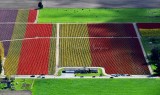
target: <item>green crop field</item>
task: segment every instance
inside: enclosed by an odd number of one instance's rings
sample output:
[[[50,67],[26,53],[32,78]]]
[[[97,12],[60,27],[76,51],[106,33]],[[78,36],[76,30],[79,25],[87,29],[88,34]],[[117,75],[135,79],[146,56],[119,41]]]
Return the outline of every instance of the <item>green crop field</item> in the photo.
[[[79,23],[96,22],[160,22],[160,8],[152,9],[138,8],[140,9],[135,8],[125,9],[121,8],[123,9],[105,9],[87,8],[83,8],[85,9],[79,8],[45,8],[39,11],[38,19],[38,23],[44,23],[48,22],[57,23],[75,22]]]
[[[35,80],[34,85],[32,90],[32,94],[35,95],[98,95],[96,94],[103,95],[159,95],[160,83],[160,79],[38,79],[40,80]]]

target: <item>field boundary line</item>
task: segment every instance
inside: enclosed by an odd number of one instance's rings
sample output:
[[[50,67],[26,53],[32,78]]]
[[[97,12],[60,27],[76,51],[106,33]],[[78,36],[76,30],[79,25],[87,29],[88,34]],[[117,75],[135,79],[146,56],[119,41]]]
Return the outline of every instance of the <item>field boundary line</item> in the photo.
[[[25,22],[0,22],[0,24],[132,24],[132,22],[122,22],[124,23],[116,22],[88,22],[90,23],[84,22],[85,23],[81,22],[65,23],[59,23],[55,22],[57,23],[49,22],[41,22],[37,23]],[[38,16],[39,14],[39,10],[37,10]],[[147,21],[146,23],[148,23]],[[155,21],[154,23],[156,23]]]
[[[147,59],[147,55],[144,49],[143,45],[141,41],[141,37],[139,33],[139,31],[137,27],[136,23],[133,23],[134,28],[136,32],[140,45],[144,56],[148,66],[148,68],[151,74],[153,74],[153,71],[150,64],[149,65],[149,60]]]
[[[37,12],[36,18],[34,22],[35,24],[39,22],[38,21],[39,11],[38,9]]]
[[[53,38],[56,39],[56,37],[32,37],[34,38],[29,38],[19,39],[7,40],[1,40],[0,42],[4,42],[13,41],[18,41],[27,40],[40,39],[49,39]]]
[[[56,45],[56,60],[55,73],[54,75],[58,75],[58,71],[59,59],[59,37],[60,39],[59,34],[60,24],[58,22],[57,27],[57,32]]]
[[[70,22],[68,23],[58,23],[61,24],[132,24],[132,22],[122,22],[124,23],[116,22],[88,22],[90,23],[86,22]],[[53,24],[58,24],[56,23],[50,22]]]
[[[27,22],[0,22],[0,24],[54,24],[54,23],[39,23]],[[56,24],[58,23],[55,23],[55,25]]]
[[[62,38],[138,38],[136,37],[59,37]]]
[[[54,38],[52,39],[57,39],[57,37],[31,37],[33,38],[28,38],[20,39],[6,40],[1,40],[0,42],[5,42],[14,41],[18,41],[27,40],[40,39],[49,39]],[[59,37],[58,35],[59,40],[61,38],[80,38],[78,39],[85,38],[138,38],[136,37]]]
[[[118,22],[92,22],[86,23],[88,22],[81,23],[77,22],[73,23],[60,23],[46,22],[33,23],[31,22],[0,22],[0,24],[132,24],[132,22],[126,22],[122,23]],[[39,10],[37,10],[37,14],[39,15]],[[37,21],[37,16],[36,19]],[[148,23],[150,22],[145,22]],[[155,23],[157,22],[152,22]]]

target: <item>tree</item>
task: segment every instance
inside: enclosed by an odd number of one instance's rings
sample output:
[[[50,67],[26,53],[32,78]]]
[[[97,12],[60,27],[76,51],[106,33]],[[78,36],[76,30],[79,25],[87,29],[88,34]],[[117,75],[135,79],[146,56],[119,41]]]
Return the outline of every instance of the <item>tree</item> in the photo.
[[[160,62],[157,62],[156,67],[157,67],[155,71],[159,76],[160,74]]]
[[[43,8],[43,6],[42,2],[39,2],[38,4],[38,8],[41,9]]]

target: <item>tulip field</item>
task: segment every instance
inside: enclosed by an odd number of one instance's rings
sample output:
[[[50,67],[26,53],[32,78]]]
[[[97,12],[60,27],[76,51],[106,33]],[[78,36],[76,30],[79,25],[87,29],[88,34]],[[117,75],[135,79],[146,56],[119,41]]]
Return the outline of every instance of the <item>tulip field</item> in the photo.
[[[11,44],[10,46],[8,56],[7,54],[5,64],[4,66],[6,70],[5,69],[5,74],[14,74],[22,75],[41,74],[47,74],[50,72],[55,73],[52,71],[47,69],[50,67],[50,68],[54,68],[52,64],[54,64],[54,60],[52,60],[53,59],[56,57],[54,57],[55,47],[55,40],[53,39],[48,38],[56,35],[53,27],[55,27],[55,25],[49,24],[16,24],[14,29],[13,32]],[[21,31],[18,31],[18,26]],[[36,37],[41,37],[39,38],[34,38]],[[52,56],[50,58],[49,55],[51,55]],[[15,39],[19,39],[20,40],[15,40]],[[49,62],[49,59],[52,61]],[[14,65],[9,65],[12,64]],[[28,56],[29,55],[31,56]]]
[[[9,40],[3,42],[4,46],[9,46],[4,48],[6,59],[4,67],[5,69],[5,74],[18,75],[29,75],[50,74],[54,74],[56,67],[56,60],[58,61],[58,67],[103,67],[107,74],[117,74],[121,73],[125,74],[146,75],[150,74],[148,67],[146,62],[136,33],[132,24],[110,23],[101,23],[97,24],[59,24],[59,37],[57,37],[57,24],[17,24],[13,25],[14,27],[10,33],[13,34],[8,38]],[[56,59],[56,52],[57,48],[59,48],[59,54],[58,59]],[[5,36],[0,40],[6,39]],[[58,47],[55,45],[58,43]],[[56,41],[59,39],[59,42]]]
[[[132,24],[95,24],[79,25],[71,24],[66,27],[67,25],[62,23],[61,27],[60,36],[62,36],[62,38],[60,38],[60,60],[59,65],[62,67],[85,67],[89,66],[98,67],[104,67],[106,72],[106,73],[110,74],[119,73],[135,74],[139,75],[140,74],[145,75],[150,74],[148,67],[146,62],[139,42],[136,33]]]

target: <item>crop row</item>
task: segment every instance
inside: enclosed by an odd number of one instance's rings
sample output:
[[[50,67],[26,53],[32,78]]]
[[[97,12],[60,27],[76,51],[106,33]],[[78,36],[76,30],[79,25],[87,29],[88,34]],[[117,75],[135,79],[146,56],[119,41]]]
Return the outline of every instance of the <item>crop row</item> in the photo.
[[[160,37],[160,28],[158,29],[139,29],[140,32],[142,36],[147,37]]]
[[[37,15],[37,10],[29,10],[28,21],[28,22],[33,23],[35,22]]]
[[[52,39],[50,39],[50,46],[49,59],[49,64],[48,71],[49,69],[49,74],[54,74],[55,72],[56,59],[55,61],[56,57],[56,39],[54,38]],[[56,35],[56,30],[57,32],[56,27],[56,25],[53,25],[52,30],[52,37],[55,37]]]
[[[3,60],[4,56],[4,50],[3,45],[0,41],[0,52],[1,60]]]
[[[54,74],[55,73],[56,59],[56,39],[52,38],[54,39],[50,39],[50,45],[49,58],[49,64],[48,71],[49,69],[49,74]]]
[[[151,29],[160,28],[160,23],[137,23],[138,28],[145,29]]]

